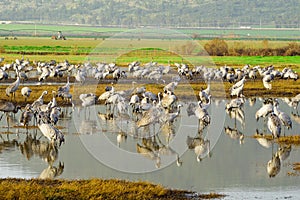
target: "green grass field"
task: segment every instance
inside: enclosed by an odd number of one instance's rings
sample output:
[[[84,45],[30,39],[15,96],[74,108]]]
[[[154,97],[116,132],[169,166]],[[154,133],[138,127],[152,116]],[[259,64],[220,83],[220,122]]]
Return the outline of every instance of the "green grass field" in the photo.
[[[95,40],[91,38],[71,38],[67,40],[53,40],[49,38],[41,37],[22,37],[17,40],[2,40],[0,44],[0,56],[5,58],[5,62],[11,62],[23,55],[31,61],[35,60],[46,61],[53,59],[60,61],[68,60],[72,63],[82,63],[88,60],[92,62],[115,62],[120,65],[126,65],[131,62],[138,60],[143,63],[154,61],[163,64],[178,62],[189,62],[194,65],[208,65],[212,66],[215,64],[218,66],[225,65],[234,66],[242,66],[246,64],[263,66],[272,64],[278,67],[291,66],[299,72],[300,56],[231,56],[221,57],[197,56],[197,53],[202,50],[207,41],[202,40],[198,41],[174,40],[161,40],[157,39],[153,40],[147,39],[144,40],[111,38],[103,40]],[[271,48],[276,48],[286,46],[289,42],[282,41],[268,41],[267,44],[262,41],[252,41],[248,40],[242,41],[237,41],[227,40],[229,48],[235,46],[241,46],[245,48],[263,48],[264,44]],[[193,51],[190,55],[186,54],[183,47],[189,43],[193,44],[195,47]]]
[[[238,38],[254,40],[255,39],[287,40],[300,40],[299,29],[260,29],[256,28],[248,29],[227,29],[223,28],[205,29],[173,28],[175,29],[157,29],[153,27],[149,28],[144,27],[135,29],[124,28],[104,27],[95,26],[63,25],[56,25],[34,24],[0,24],[0,35],[4,36],[15,35],[40,36],[49,36],[53,35],[57,33],[57,31],[61,31],[68,37],[84,37],[82,36],[91,37],[105,37],[112,36],[115,34],[127,32],[151,31],[160,32],[159,34],[164,34],[161,32],[164,32],[175,37],[184,35],[189,38],[198,35],[200,39],[204,39],[208,37],[224,37],[234,39],[240,39]]]

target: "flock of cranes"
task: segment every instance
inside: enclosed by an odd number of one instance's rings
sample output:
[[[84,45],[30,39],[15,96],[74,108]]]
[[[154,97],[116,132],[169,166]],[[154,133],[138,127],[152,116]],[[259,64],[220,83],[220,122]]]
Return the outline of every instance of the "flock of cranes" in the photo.
[[[143,144],[137,144],[137,152],[144,154],[156,161],[156,166],[160,167],[159,153],[157,149],[151,147],[149,138],[156,137],[155,127],[159,126],[159,131],[163,125],[173,126],[180,114],[183,106],[180,100],[176,94],[176,90],[180,85],[182,79],[197,79],[207,82],[207,88],[199,90],[198,103],[190,102],[186,110],[188,116],[195,116],[198,120],[198,135],[193,138],[188,136],[186,143],[189,149],[193,149],[199,162],[206,156],[210,156],[210,141],[204,138],[203,130],[210,125],[212,119],[209,111],[214,97],[211,91],[211,85],[216,81],[227,81],[232,84],[229,91],[231,98],[224,107],[230,117],[235,119],[235,128],[225,127],[224,132],[234,138],[239,139],[242,145],[245,137],[236,127],[236,120],[240,121],[243,128],[245,124],[243,106],[245,102],[244,88],[245,82],[261,80],[264,87],[268,90],[272,90],[272,81],[279,79],[298,79],[298,75],[291,68],[285,68],[280,71],[273,66],[262,67],[258,66],[253,67],[246,65],[240,69],[236,69],[226,66],[218,68],[212,68],[201,66],[197,66],[192,69],[186,64],[174,63],[175,67],[160,65],[153,61],[143,65],[139,62],[129,63],[127,72],[114,63],[107,64],[103,63],[92,64],[88,62],[81,65],[73,65],[67,61],[60,63],[54,61],[31,63],[27,60],[17,60],[13,64],[3,64],[0,70],[0,80],[7,79],[10,72],[15,72],[16,80],[7,86],[5,92],[8,100],[1,99],[0,104],[0,111],[6,113],[16,113],[22,108],[14,104],[15,98],[15,93],[20,91],[18,86],[22,85],[21,80],[31,78],[32,72],[36,70],[37,81],[43,82],[50,78],[67,76],[66,84],[58,87],[56,91],[52,91],[53,99],[49,102],[44,102],[44,96],[48,95],[49,91],[42,92],[40,97],[28,103],[28,99],[33,91],[27,86],[20,90],[25,99],[26,105],[20,116],[20,125],[25,126],[27,130],[31,123],[39,128],[40,132],[55,146],[60,146],[64,141],[64,134],[56,126],[61,114],[62,108],[58,105],[56,98],[60,97],[69,101],[72,106],[72,111],[76,110],[74,99],[80,100],[79,113],[82,107],[86,111],[90,107],[100,102],[106,106],[106,113],[98,113],[99,117],[104,115],[106,120],[118,117],[130,119],[134,127],[133,136],[144,139]],[[133,81],[132,88],[118,91],[113,84],[106,86],[105,92],[98,96],[94,93],[82,93],[76,97],[70,93],[71,84],[69,77],[75,77],[75,84],[85,84],[89,78],[115,80],[132,78],[136,80],[153,80],[164,85],[163,90],[156,94],[147,90],[145,85],[140,86]],[[291,117],[286,113],[280,110],[279,103],[276,99],[265,99],[262,106],[253,117],[257,119],[263,118],[266,125],[275,140],[281,137],[282,127],[289,129],[293,128]],[[287,100],[287,104],[297,111],[300,98],[300,93],[294,97]],[[174,153],[179,167],[182,163],[178,154]],[[277,166],[279,160],[270,163],[271,167]],[[124,134],[118,137],[120,141],[128,134]],[[178,71],[175,74],[171,71],[174,67]],[[153,132],[149,128],[153,126]]]

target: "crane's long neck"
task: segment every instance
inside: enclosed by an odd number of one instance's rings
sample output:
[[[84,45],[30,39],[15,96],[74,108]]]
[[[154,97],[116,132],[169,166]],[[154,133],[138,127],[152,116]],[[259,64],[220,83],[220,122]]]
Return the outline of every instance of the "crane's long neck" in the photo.
[[[275,114],[278,115],[279,115],[280,111],[278,108],[278,105],[275,105],[273,109]]]
[[[39,101],[43,101],[43,98],[45,94],[45,93],[44,91],[38,99]]]

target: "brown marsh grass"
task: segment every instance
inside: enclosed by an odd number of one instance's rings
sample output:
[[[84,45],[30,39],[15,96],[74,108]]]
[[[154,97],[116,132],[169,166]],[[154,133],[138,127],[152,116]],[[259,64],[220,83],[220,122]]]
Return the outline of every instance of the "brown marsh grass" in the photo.
[[[208,194],[199,194],[188,191],[167,189],[160,185],[156,185],[146,182],[131,182],[120,180],[102,180],[98,179],[82,180],[46,180],[32,179],[28,180],[22,179],[0,179],[0,199],[39,199],[37,200],[46,199],[190,199],[190,196],[199,199],[209,199],[216,198],[220,199],[226,195],[212,193]]]

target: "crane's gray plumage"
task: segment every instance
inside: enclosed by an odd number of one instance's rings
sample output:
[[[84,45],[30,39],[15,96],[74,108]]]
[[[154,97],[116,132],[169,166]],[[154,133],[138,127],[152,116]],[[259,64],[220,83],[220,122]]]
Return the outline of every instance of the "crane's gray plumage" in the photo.
[[[21,107],[17,105],[17,106],[11,102],[3,100],[0,100],[0,111],[4,112],[5,113],[10,113],[8,112],[17,113],[21,108]]]
[[[30,104],[27,104],[25,107],[25,111],[23,111],[20,117],[20,124],[26,127],[27,128],[28,128],[29,122],[33,119],[31,118],[35,115],[34,114],[32,110],[32,108]]]
[[[147,111],[144,112],[142,118],[137,121],[137,123],[136,123],[138,128],[150,125],[151,124],[158,123],[159,121],[159,119],[162,114],[162,110],[159,108],[155,106],[152,107],[152,108]]]
[[[279,138],[281,133],[281,123],[279,117],[273,112],[272,112],[269,117],[268,120],[268,128],[272,134],[273,136],[273,138]]]
[[[274,105],[274,113],[277,115],[281,122],[283,126],[287,127],[289,129],[293,128],[292,127],[292,121],[289,115],[288,115],[284,112],[279,110],[278,103]]]
[[[64,136],[62,132],[51,124],[42,122],[41,121],[38,125],[39,128],[42,133],[47,139],[53,143],[58,143],[59,147],[65,140],[64,139]]]
[[[199,97],[202,102],[207,103],[209,101],[210,91],[210,84],[209,82],[206,89],[204,89],[200,90],[199,93]]]
[[[70,88],[69,77],[67,77],[67,83],[65,85],[58,88],[58,94],[61,93],[69,93],[70,92]]]
[[[15,81],[9,85],[6,89],[6,95],[9,96],[10,96],[11,92],[12,93],[14,98],[15,98],[15,93],[18,88],[20,84],[20,80],[19,73],[16,69],[17,77],[16,81]]]
[[[27,102],[27,98],[29,98],[32,91],[29,87],[23,87],[21,90],[22,97],[23,95],[25,98],[25,102]]]
[[[230,96],[234,96],[241,97],[245,96],[243,94],[243,90],[245,82],[245,76],[243,76],[243,78],[232,86],[230,89]]]
[[[92,93],[87,93],[89,94],[81,94],[79,97],[79,98],[82,102],[82,106],[85,107],[86,107],[90,106],[95,105],[95,104],[97,100],[96,95]]]
[[[270,90],[271,89],[272,89],[271,81],[274,80],[274,75],[272,74],[268,74],[264,76],[262,80],[263,84],[265,88]]]
[[[265,117],[272,112],[273,112],[273,105],[271,101],[272,100],[267,99],[263,104],[263,106],[256,112],[255,116],[256,120],[259,120],[260,117]]]
[[[202,107],[202,103],[200,100],[198,103],[198,106],[195,110],[195,115],[199,120],[199,122],[201,126],[199,126],[199,129],[201,129],[205,127],[210,124],[210,117],[206,109]]]
[[[160,93],[158,93],[159,105],[160,105],[164,108],[170,110],[173,105],[174,105],[177,100],[176,94],[175,96],[172,92],[168,91],[168,92],[163,94],[163,95]]]

